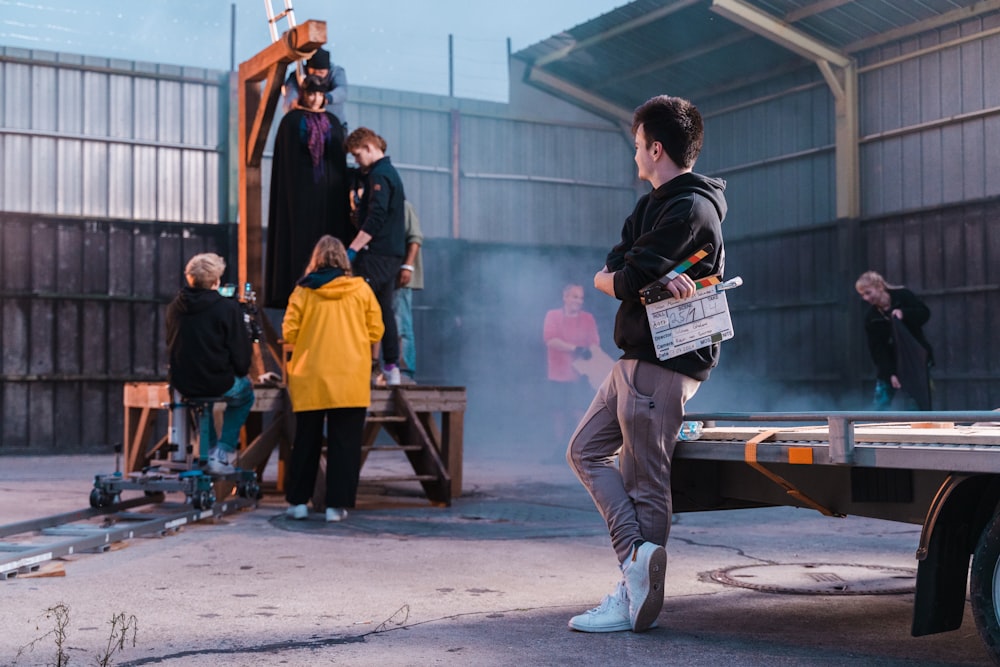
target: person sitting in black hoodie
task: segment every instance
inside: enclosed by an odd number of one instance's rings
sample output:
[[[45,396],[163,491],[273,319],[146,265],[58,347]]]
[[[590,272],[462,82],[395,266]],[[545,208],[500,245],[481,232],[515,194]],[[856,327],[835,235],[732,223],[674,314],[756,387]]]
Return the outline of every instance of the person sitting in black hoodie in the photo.
[[[226,403],[221,434],[217,436],[211,410],[207,410],[202,414],[201,433],[202,452],[208,443],[207,470],[213,474],[233,473],[231,458],[238,446],[240,432],[255,400],[252,384],[248,376],[251,359],[251,343],[240,306],[235,300],[223,297],[218,290],[226,264],[222,257],[213,253],[202,253],[192,257],[186,265],[185,276],[187,283],[169,305],[166,312],[167,345],[169,356],[168,383],[187,398],[202,397],[221,397]]]

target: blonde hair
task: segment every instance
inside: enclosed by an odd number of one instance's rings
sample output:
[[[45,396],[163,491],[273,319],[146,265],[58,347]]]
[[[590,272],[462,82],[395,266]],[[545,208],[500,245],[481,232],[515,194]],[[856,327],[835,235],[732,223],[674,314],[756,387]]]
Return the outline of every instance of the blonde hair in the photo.
[[[372,130],[366,127],[359,127],[350,133],[345,143],[345,147],[349,152],[359,149],[368,143],[384,153],[387,149],[387,144],[385,140]]]
[[[872,269],[861,274],[855,284],[855,288],[859,291],[868,287],[874,287],[881,290],[894,289],[900,288],[902,286],[888,284],[882,275]]]
[[[212,288],[220,279],[226,268],[226,262],[222,257],[214,253],[201,253],[193,256],[188,262],[185,269],[185,275],[189,284],[193,287],[208,289]]]
[[[351,265],[345,247],[339,239],[329,235],[324,235],[319,239],[314,247],[310,260],[303,275],[306,275],[325,268],[339,268],[343,270],[345,275],[352,276]]]

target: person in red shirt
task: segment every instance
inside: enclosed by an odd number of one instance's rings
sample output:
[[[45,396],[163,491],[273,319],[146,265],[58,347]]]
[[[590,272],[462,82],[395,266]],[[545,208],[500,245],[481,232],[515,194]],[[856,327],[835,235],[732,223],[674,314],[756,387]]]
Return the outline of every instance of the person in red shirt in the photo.
[[[547,363],[548,393],[554,421],[554,436],[557,442],[566,442],[571,425],[577,422],[590,403],[592,392],[587,380],[574,368],[573,362],[578,359],[588,360],[600,343],[596,322],[591,314],[583,310],[584,290],[580,284],[569,284],[564,287],[562,295],[563,307],[548,311],[544,320],[543,339],[547,348]]]

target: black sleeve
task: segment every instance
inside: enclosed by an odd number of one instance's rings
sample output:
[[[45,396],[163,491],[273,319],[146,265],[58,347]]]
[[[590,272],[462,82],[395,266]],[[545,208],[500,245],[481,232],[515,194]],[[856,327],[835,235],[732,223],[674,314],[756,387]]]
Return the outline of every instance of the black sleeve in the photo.
[[[230,354],[230,361],[236,376],[241,377],[248,375],[251,359],[251,344],[248,331],[244,321],[242,308],[236,301],[229,301],[231,317],[230,318],[228,347]]]
[[[366,186],[367,190],[368,204],[365,220],[360,224],[360,229],[374,238],[378,238],[387,221],[392,188],[392,184],[386,176],[373,170],[369,175]]]
[[[892,308],[901,310],[903,315],[903,321],[907,324],[909,328],[922,326],[930,319],[930,312],[926,304],[908,289],[902,288],[893,291]]]
[[[639,292],[645,285],[661,278],[677,264],[685,259],[699,247],[695,232],[697,213],[693,197],[681,197],[662,212],[651,228],[637,237],[631,247],[624,253],[624,267],[615,274],[615,294],[622,301],[640,301]],[[708,275],[714,262],[707,259],[704,263],[692,268],[688,273],[695,279]],[[719,254],[721,244],[716,241],[714,253]]]
[[[876,374],[879,379],[888,381],[891,376],[895,374],[896,366],[894,349],[892,345],[892,331],[891,322],[873,309],[869,309],[865,318],[865,330],[869,351],[873,362],[876,367]]]

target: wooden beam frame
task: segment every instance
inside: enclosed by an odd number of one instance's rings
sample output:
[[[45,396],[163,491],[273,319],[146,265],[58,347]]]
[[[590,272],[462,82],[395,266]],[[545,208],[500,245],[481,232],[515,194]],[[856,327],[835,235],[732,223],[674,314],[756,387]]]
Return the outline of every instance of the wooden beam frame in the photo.
[[[239,179],[238,272],[240,286],[249,281],[258,291],[262,283],[262,199],[261,158],[275,112],[285,71],[290,63],[310,57],[327,39],[326,22],[310,20],[290,29],[277,41],[239,65],[237,89],[238,105],[238,130],[237,134]]]

